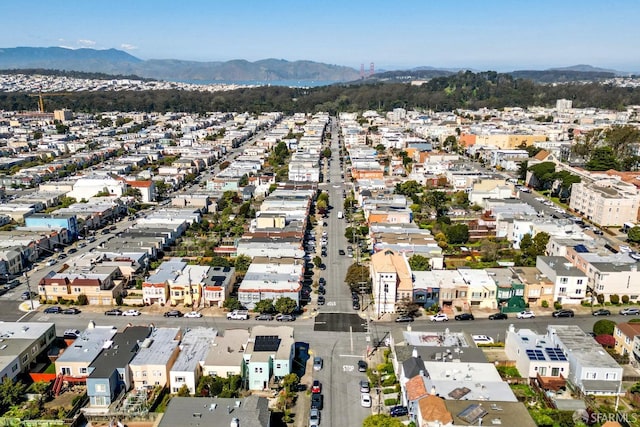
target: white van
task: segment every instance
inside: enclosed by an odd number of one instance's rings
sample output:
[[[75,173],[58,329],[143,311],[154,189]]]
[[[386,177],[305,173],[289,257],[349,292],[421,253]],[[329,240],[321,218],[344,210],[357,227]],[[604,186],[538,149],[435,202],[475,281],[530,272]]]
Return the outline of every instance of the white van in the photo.
[[[343,213],[342,211],[338,211],[338,215],[337,213],[338,219],[342,219],[343,217]]]

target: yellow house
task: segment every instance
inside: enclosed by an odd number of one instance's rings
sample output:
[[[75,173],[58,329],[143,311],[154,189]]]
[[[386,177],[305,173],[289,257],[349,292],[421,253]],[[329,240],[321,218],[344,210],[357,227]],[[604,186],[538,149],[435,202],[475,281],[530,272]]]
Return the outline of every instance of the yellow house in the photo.
[[[617,324],[614,329],[614,334],[615,344],[614,349],[618,354],[631,356],[632,358],[634,337],[640,335],[640,323],[632,323],[626,322]]]
[[[131,372],[134,387],[137,389],[159,386],[164,387],[169,383],[169,373],[180,352],[179,346],[182,335],[180,328],[158,328],[153,331],[151,335],[141,343],[140,348],[137,354],[129,364]]]

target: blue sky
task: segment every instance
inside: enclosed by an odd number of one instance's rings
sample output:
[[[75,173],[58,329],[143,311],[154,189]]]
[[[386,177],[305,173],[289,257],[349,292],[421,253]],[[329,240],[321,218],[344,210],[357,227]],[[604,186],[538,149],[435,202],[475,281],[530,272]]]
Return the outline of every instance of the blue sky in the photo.
[[[2,3],[1,47],[32,46],[54,46],[122,49],[141,59],[175,59],[205,61],[224,61],[234,59],[258,60],[268,58],[315,61],[354,67],[374,62],[377,69],[411,68],[416,66],[467,67],[482,70],[536,69],[583,64],[626,71],[640,71],[640,0],[607,1],[581,0],[401,0],[397,1],[359,0],[136,0],[122,1],[66,0],[60,1],[28,0]]]

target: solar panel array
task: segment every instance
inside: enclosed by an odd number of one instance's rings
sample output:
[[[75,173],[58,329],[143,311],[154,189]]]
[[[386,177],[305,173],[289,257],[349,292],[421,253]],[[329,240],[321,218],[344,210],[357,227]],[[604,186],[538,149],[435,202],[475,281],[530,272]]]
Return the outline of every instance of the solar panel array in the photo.
[[[543,350],[531,349],[526,349],[526,353],[530,361],[542,361],[546,360],[546,359],[542,351]]]
[[[280,344],[280,340],[279,336],[256,336],[254,346],[254,351],[262,351],[273,352],[278,350]]]
[[[563,352],[559,349],[555,348],[545,348],[545,350],[551,361],[567,361],[566,357]]]

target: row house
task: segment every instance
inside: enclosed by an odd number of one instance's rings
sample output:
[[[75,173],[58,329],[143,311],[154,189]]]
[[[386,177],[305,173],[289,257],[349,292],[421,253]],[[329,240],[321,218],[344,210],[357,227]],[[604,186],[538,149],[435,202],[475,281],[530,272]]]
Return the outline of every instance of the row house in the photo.
[[[640,359],[635,356],[640,354],[636,345],[636,337],[640,336],[640,323],[623,322],[616,325],[615,324],[613,336],[615,340],[614,350],[621,355],[626,355],[637,363]]]
[[[53,271],[39,281],[38,286],[38,292],[42,300],[49,302],[77,301],[81,295],[86,296],[89,305],[115,306],[117,298],[125,295],[124,285],[125,281],[118,266],[98,265],[86,267],[75,267],[63,269],[58,272]]]
[[[570,305],[580,304],[586,297],[588,280],[586,275],[580,270],[573,265],[564,257],[539,256],[536,260],[536,267],[542,275],[549,279],[554,285],[553,301],[562,304],[572,304]]]
[[[269,299],[275,302],[280,298],[287,297],[293,300],[299,307],[300,301],[300,292],[302,288],[302,282],[304,271],[304,264],[301,260],[294,258],[278,258],[254,257],[242,281],[238,290],[238,300],[245,307],[249,309],[253,309],[258,301]]]

